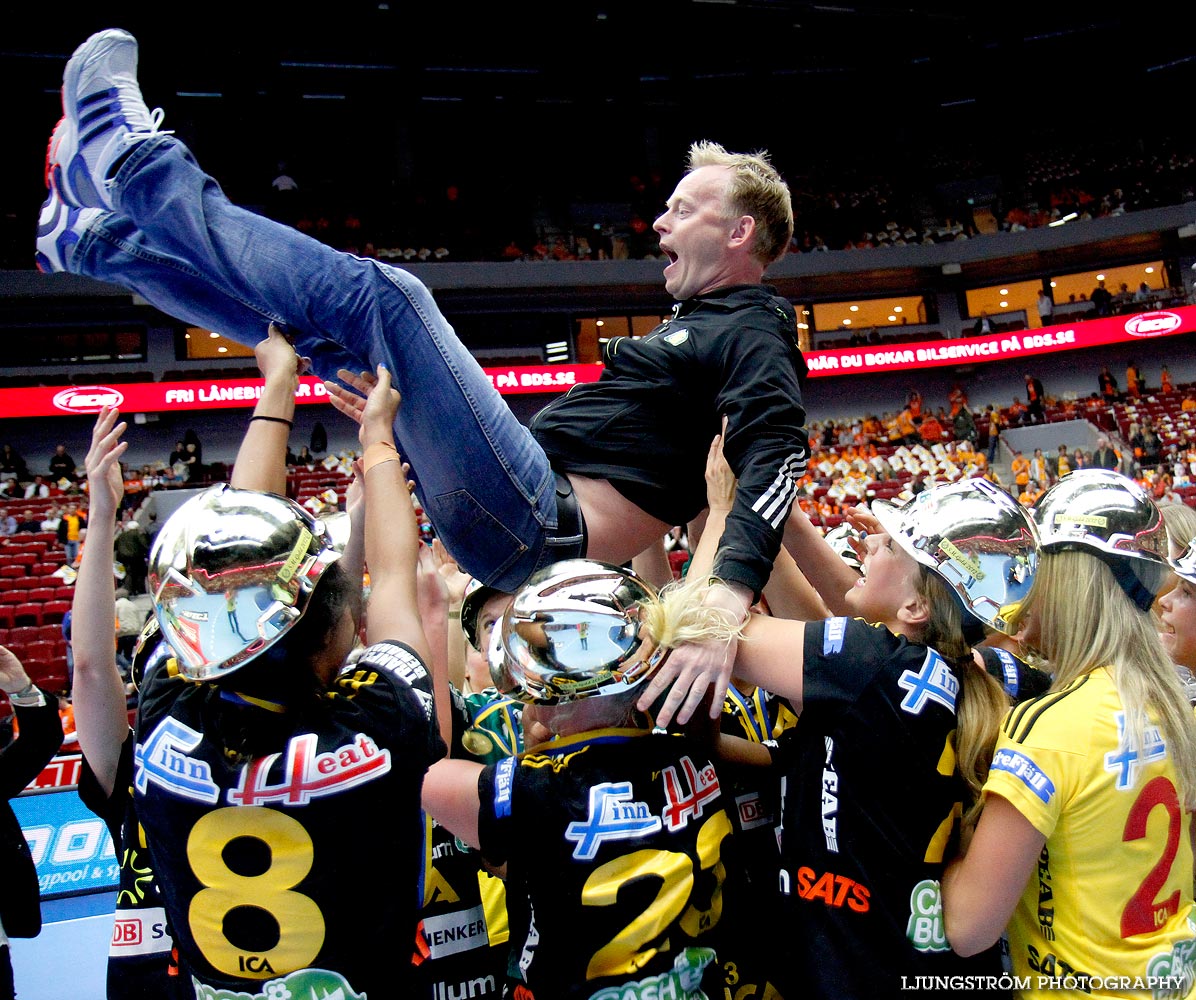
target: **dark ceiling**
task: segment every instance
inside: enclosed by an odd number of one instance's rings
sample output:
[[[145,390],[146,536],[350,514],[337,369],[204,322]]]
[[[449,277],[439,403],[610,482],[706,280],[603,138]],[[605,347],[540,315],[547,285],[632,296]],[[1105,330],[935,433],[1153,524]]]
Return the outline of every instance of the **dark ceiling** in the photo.
[[[927,157],[959,156],[961,174],[978,172],[972,158],[1009,162],[1039,145],[1123,141],[1187,132],[1188,96],[1196,90],[1196,39],[1190,17],[1126,4],[1025,3],[873,4],[779,0],[677,0],[600,4],[587,2],[459,4],[343,1],[333,4],[232,4],[219,0],[201,5],[67,3],[7,16],[0,38],[0,80],[7,94],[5,156],[0,157],[0,212],[30,226],[41,198],[45,140],[57,116],[61,70],[72,49],[94,30],[119,25],[139,36],[143,91],[236,201],[255,202],[266,191],[281,159],[303,184],[383,202],[400,190],[434,191],[455,182],[491,211],[552,212],[554,202],[620,200],[630,175],[658,175],[667,194],[691,140],[710,137],[732,148],[768,148],[790,182],[817,171],[847,179],[854,172],[917,181]]]
[[[687,142],[705,136],[735,147],[769,147],[787,174],[802,170],[802,160],[844,154],[881,166],[935,137],[958,149],[1019,143],[1044,129],[1083,138],[1181,114],[1196,67],[1192,26],[1169,22],[1161,9],[1067,3],[870,4],[779,0],[691,0],[598,4],[587,2],[464,4],[342,1],[334,4],[231,4],[218,0],[200,5],[66,3],[3,27],[0,61],[16,132],[3,178],[20,181],[53,122],[62,66],[72,49],[93,30],[116,25],[132,30],[142,43],[142,80],[148,101],[166,108],[168,124],[221,160],[278,158],[339,161],[363,170],[407,141],[416,147],[399,168],[424,173],[474,160],[494,171],[575,172],[585,180],[604,168],[677,163]]]

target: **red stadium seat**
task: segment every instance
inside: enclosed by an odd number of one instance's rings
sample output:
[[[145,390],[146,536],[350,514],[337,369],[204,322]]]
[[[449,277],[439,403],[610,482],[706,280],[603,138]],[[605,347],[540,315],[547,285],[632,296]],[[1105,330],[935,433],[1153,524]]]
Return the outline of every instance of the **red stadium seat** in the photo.
[[[0,626],[6,629],[10,629],[13,623],[13,618],[11,606],[4,606],[0,605]],[[9,640],[6,639],[5,644],[7,645]]]
[[[26,592],[27,600],[42,603],[55,600],[55,590],[51,587],[37,587]]]
[[[66,693],[69,689],[66,671],[62,666],[37,660],[22,661],[30,678],[44,690],[54,693]]]
[[[75,592],[73,586],[61,585],[55,588],[54,597],[58,600],[62,600],[73,601]]]
[[[58,562],[42,562],[31,567],[33,574],[40,577],[51,575],[61,568],[64,563]]]
[[[38,641],[40,637],[38,627],[28,626],[15,626],[10,627],[8,636],[10,647],[14,649],[23,648],[29,644]]]
[[[44,624],[37,627],[38,636],[37,641],[46,641],[65,646],[65,641],[60,623],[53,623],[51,624]]]
[[[24,565],[16,564],[0,564],[0,578],[23,578],[29,575]]]
[[[60,657],[55,643],[41,640],[25,644],[22,649],[22,659],[26,658],[51,664],[59,663]]]
[[[42,614],[41,619],[43,624],[60,623],[65,615],[71,608],[71,601],[46,601],[42,606]]]
[[[13,607],[14,625],[19,626],[40,626],[42,622],[42,605],[30,602],[18,604]]]

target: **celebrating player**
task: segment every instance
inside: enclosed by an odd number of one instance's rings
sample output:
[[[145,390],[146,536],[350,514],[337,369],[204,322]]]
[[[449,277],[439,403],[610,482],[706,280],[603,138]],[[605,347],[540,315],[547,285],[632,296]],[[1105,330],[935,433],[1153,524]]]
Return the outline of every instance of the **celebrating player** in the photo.
[[[1157,507],[1133,481],[1107,470],[1084,469],[1070,473],[1047,492],[1033,511],[1042,538],[1040,563],[1034,584],[1017,618],[1026,623],[1025,640],[1050,659],[1055,677],[1051,692],[1015,708],[1003,723],[984,792],[983,812],[966,855],[950,867],[943,881],[946,930],[953,949],[966,956],[992,945],[1007,928],[1014,975],[1031,980],[1026,997],[1051,997],[1051,986],[1106,996],[1189,996],[1196,982],[1191,811],[1196,802],[1196,725],[1174,669],[1158,639],[1149,608],[1167,573],[1167,532]],[[1117,986],[1128,975],[1130,988]]]

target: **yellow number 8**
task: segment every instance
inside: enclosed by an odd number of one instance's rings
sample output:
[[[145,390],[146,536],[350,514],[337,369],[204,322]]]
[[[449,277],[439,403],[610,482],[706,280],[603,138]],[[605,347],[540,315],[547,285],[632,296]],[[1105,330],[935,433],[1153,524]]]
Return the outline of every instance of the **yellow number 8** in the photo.
[[[289,890],[305,878],[313,863],[314,849],[310,835],[298,821],[280,812],[260,807],[227,807],[208,813],[195,825],[186,843],[187,856],[194,875],[205,887],[191,901],[188,920],[197,945],[214,968],[234,977],[264,979],[309,966],[323,946],[326,925],[318,905],[309,897]],[[239,907],[252,907],[269,913],[279,925],[278,941],[273,947],[252,953],[230,942],[223,928],[229,913]],[[231,842],[241,837],[259,840],[270,850],[269,866],[258,875],[242,875],[228,868],[222,853]]]

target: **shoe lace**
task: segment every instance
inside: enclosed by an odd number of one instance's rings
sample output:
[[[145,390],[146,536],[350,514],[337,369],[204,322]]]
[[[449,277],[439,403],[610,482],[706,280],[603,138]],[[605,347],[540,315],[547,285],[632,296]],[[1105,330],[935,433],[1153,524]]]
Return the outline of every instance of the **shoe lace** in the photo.
[[[148,112],[149,122],[148,128],[136,128],[124,133],[125,142],[136,142],[154,135],[174,135],[173,130],[164,130],[160,128],[165,116],[164,110],[160,107]],[[135,83],[131,85],[120,82],[118,86],[118,100],[121,105],[143,103],[139,88]]]

